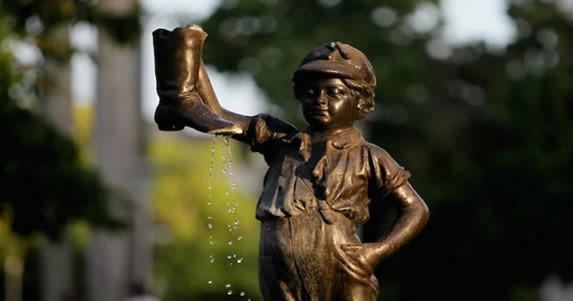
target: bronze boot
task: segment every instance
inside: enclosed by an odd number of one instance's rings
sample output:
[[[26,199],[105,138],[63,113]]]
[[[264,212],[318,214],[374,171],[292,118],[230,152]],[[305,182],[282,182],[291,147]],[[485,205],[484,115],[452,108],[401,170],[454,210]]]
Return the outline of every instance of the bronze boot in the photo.
[[[231,122],[223,119],[205,105],[197,92],[197,84],[198,74],[202,61],[202,47],[207,35],[200,27],[195,25],[187,27],[180,27],[171,31],[164,29],[158,29],[153,32],[153,39],[155,62],[156,90],[160,100],[155,112],[154,119],[160,130],[169,131],[180,130],[186,125],[203,132],[218,134],[234,134],[241,133],[241,129]]]

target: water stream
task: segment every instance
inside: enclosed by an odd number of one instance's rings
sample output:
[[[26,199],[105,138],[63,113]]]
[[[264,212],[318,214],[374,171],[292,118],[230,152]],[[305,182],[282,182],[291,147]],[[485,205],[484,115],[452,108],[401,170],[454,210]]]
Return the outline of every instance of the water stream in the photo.
[[[208,216],[207,221],[208,241],[211,251],[208,259],[213,269],[217,268],[214,264],[217,259],[214,251],[217,240],[215,228],[222,222],[214,220],[212,212],[215,202],[224,202],[226,205],[225,210],[228,215],[226,226],[228,234],[224,238],[228,251],[225,255],[226,268],[223,275],[223,281],[224,285],[222,289],[228,296],[236,295],[243,299],[250,301],[245,292],[241,290],[235,290],[229,280],[229,276],[233,271],[233,265],[243,264],[244,258],[239,254],[237,245],[243,238],[239,229],[240,221],[237,214],[239,206],[235,196],[236,182],[233,173],[233,159],[229,137],[224,137],[220,148],[221,174],[215,174],[216,165],[214,160],[217,156],[217,145],[219,141],[219,136],[214,136],[211,146],[211,152],[209,165],[208,186],[208,199],[206,203]],[[216,200],[213,195],[213,189],[215,185],[215,178],[222,177],[225,189],[224,200]],[[217,285],[214,280],[208,280],[208,285]]]

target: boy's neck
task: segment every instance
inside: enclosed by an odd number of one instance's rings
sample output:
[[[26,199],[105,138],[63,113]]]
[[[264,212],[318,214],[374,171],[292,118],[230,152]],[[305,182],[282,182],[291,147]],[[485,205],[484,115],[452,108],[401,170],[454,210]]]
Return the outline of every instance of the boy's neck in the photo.
[[[358,130],[352,125],[350,126],[342,127],[331,129],[318,129],[310,127],[308,131],[311,135],[318,138],[322,137],[327,138],[339,136],[349,131],[353,131]]]

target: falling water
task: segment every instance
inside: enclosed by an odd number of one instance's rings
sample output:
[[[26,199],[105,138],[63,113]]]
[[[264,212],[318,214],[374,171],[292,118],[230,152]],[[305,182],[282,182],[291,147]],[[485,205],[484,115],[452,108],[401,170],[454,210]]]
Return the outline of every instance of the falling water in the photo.
[[[237,254],[238,247],[237,245],[243,238],[239,230],[240,221],[237,215],[238,209],[238,203],[235,198],[236,183],[233,174],[233,161],[230,141],[229,137],[225,136],[221,147],[221,160],[222,166],[221,173],[226,183],[225,199],[224,199],[226,206],[225,211],[229,216],[227,220],[232,221],[226,224],[226,228],[228,233],[226,240],[227,249],[230,251],[225,255],[227,267],[224,280],[225,284],[223,288],[225,294],[230,296],[234,294],[240,296],[241,299],[246,298],[246,294],[243,290],[238,293],[234,293],[231,283],[228,282],[229,272],[232,268],[234,264],[242,264],[244,261],[243,257]],[[214,203],[213,192],[215,173],[216,144],[218,143],[218,136],[215,136],[211,146],[211,153],[209,165],[208,192],[207,211],[208,215],[207,220],[207,231],[209,231],[208,242],[210,246],[216,245],[215,234],[216,222],[210,212],[214,207]],[[214,253],[209,254],[209,263],[214,264],[216,260]],[[209,285],[215,285],[214,280],[208,280]],[[245,300],[249,301],[252,299],[248,298]]]
[[[213,188],[214,168],[215,148],[217,141],[217,136],[214,136],[211,145],[210,159],[209,163],[208,180],[208,191],[207,210],[208,218],[207,216],[208,238],[208,242],[210,246],[213,246],[215,242],[214,239],[214,229],[213,218],[211,214],[211,207],[213,203],[213,199],[212,192]],[[215,264],[215,258],[214,254],[209,254],[209,264]],[[213,284],[213,280],[208,280],[208,284],[211,285]]]

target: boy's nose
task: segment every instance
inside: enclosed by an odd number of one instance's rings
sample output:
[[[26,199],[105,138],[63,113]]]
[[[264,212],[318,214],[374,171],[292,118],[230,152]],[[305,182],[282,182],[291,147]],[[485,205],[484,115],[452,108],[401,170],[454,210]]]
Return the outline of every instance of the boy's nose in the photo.
[[[326,105],[327,103],[327,95],[326,95],[324,90],[320,90],[316,97],[316,99],[317,103],[321,105]]]

